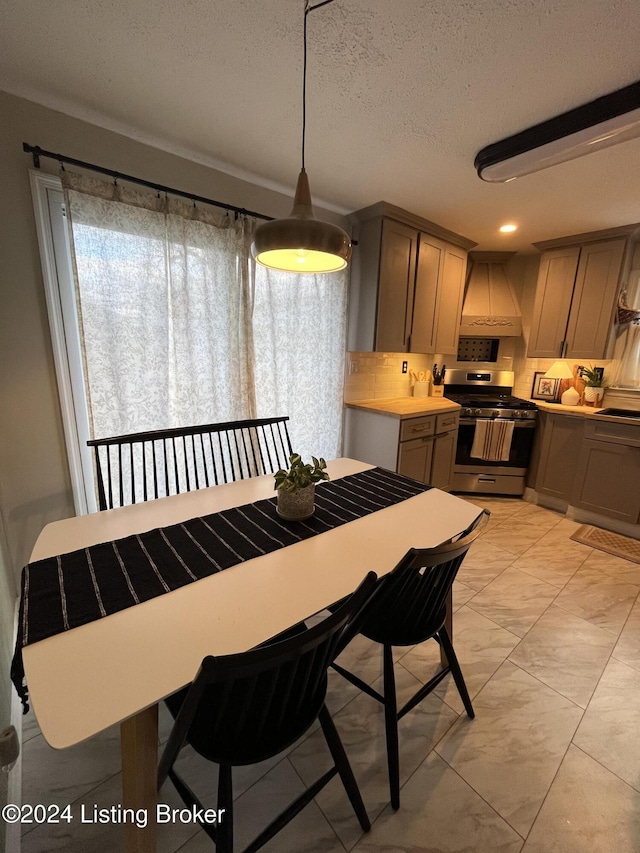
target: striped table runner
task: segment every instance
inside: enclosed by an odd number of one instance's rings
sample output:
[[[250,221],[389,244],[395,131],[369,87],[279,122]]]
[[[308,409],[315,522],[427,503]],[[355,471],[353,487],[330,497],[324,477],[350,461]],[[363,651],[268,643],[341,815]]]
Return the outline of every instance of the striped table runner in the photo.
[[[29,564],[22,571],[21,598],[18,635],[11,671],[11,678],[27,712],[28,708],[21,649],[27,645],[109,615],[243,562],[309,538],[422,493],[430,487],[380,467],[316,485],[316,510],[310,520],[286,523],[276,514],[276,497],[101,544]]]

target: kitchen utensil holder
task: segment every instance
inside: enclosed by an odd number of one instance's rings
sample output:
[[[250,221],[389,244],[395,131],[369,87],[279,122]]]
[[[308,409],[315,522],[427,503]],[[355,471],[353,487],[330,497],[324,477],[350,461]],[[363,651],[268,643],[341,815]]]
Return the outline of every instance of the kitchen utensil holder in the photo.
[[[413,390],[413,397],[429,397],[429,391],[430,381],[419,380],[414,383]]]

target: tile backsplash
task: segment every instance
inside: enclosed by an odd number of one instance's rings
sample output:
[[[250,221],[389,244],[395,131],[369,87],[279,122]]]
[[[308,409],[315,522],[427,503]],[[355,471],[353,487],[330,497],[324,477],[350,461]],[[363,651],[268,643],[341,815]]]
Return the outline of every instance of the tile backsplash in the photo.
[[[531,391],[533,384],[533,376],[536,371],[547,370],[560,358],[527,358],[518,364],[516,371],[516,376],[512,391],[516,397],[523,397],[527,400],[531,395]],[[605,358],[583,359],[566,358],[560,360],[564,361],[572,368],[580,363],[586,367],[592,364],[596,367],[604,367],[605,384],[612,377],[613,362]],[[567,382],[561,387],[566,388],[573,383]],[[577,390],[581,390],[581,384]]]
[[[408,353],[348,352],[346,361],[345,402],[411,396],[411,375],[402,373],[402,361],[408,361],[408,369],[416,372],[430,370],[433,365],[433,357],[422,354]]]
[[[412,395],[412,383],[410,371],[426,371],[430,377],[434,362],[441,366],[444,362],[449,368],[466,367],[473,369],[483,366],[492,369],[513,370],[513,340],[503,338],[500,342],[497,362],[458,362],[454,357],[437,354],[365,352],[348,352],[346,360],[345,395],[345,402],[388,398],[407,397]],[[408,373],[402,374],[402,361],[408,361]]]

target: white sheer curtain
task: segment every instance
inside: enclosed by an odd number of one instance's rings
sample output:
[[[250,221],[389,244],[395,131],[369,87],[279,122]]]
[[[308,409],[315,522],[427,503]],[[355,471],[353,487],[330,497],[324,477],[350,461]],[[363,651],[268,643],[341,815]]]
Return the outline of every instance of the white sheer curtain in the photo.
[[[257,412],[260,417],[273,413],[288,414],[291,419],[291,436],[294,450],[307,459],[312,455],[334,458],[340,453],[345,350],[346,346],[347,272],[318,275],[291,275],[256,266],[255,305],[253,323]]]
[[[249,254],[253,221],[150,192],[110,183],[98,178],[63,172],[92,437],[100,438],[141,431],[262,416],[289,415],[294,449],[306,456],[336,457],[340,452],[346,326],[347,272],[318,276],[277,273],[254,266]]]
[[[248,222],[180,201],[110,184],[100,180],[65,173],[67,213],[71,224],[71,240],[92,437],[102,438],[121,434],[254,416],[251,335],[252,292],[247,262]]]

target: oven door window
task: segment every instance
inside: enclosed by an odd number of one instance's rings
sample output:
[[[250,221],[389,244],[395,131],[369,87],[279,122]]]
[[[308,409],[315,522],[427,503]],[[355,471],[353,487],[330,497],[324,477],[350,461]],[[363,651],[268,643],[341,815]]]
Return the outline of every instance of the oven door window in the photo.
[[[528,467],[531,454],[535,430],[535,428],[515,423],[508,462],[493,462],[471,457],[471,452],[475,431],[475,421],[468,423],[460,422],[456,454],[456,465],[491,467],[511,467],[524,469]]]

